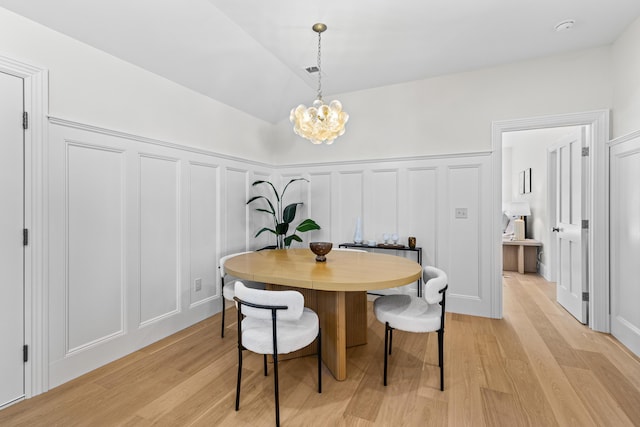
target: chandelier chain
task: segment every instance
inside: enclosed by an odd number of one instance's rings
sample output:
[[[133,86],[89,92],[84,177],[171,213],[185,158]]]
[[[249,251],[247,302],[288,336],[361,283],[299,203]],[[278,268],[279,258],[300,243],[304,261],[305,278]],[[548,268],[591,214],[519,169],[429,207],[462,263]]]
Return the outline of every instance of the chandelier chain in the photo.
[[[322,98],[322,75],[321,52],[321,33],[327,30],[327,26],[322,23],[316,23],[311,29],[318,34],[317,66],[314,72],[318,72],[318,78],[317,97],[309,107],[301,104],[291,110],[289,118],[294,125],[294,132],[298,135],[309,140],[314,144],[332,144],[336,138],[345,133],[345,125],[350,116],[342,109],[342,104],[337,100],[333,100],[329,104],[325,104]],[[311,72],[311,68],[307,71]]]
[[[321,67],[321,32],[318,32],[318,54],[317,58],[318,76],[318,82],[317,99],[323,100],[322,99],[322,95],[321,80],[322,76]]]

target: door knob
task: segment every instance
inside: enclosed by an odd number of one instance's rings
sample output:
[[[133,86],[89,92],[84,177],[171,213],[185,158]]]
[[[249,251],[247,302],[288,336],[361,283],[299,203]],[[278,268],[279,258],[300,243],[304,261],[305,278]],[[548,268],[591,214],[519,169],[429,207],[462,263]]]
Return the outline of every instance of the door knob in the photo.
[[[559,227],[553,227],[552,230],[552,232],[558,232],[560,231]]]

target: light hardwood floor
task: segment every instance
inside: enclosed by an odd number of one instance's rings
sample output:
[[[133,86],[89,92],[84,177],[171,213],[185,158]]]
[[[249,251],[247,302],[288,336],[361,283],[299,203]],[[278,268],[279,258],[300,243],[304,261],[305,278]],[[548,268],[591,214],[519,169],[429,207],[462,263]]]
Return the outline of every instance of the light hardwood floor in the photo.
[[[283,426],[416,426],[420,425],[479,426],[623,426],[640,425],[640,361],[609,335],[594,332],[579,324],[555,302],[555,286],[534,275],[507,272],[504,281],[504,319],[497,320],[448,313],[445,336],[445,392],[438,391],[437,334],[422,335],[397,332],[394,336],[394,352],[390,359],[389,387],[382,386],[383,326],[374,319],[369,302],[369,343],[349,350],[349,379],[338,383],[324,370],[322,395],[316,393],[315,358],[309,357],[282,362],[280,371],[281,419]],[[233,411],[237,360],[235,324],[230,324],[225,339],[219,338],[220,314],[44,394],[14,405],[0,412],[0,426],[270,426],[274,424],[272,371],[268,377],[262,376],[262,357],[246,352],[240,412]],[[227,314],[227,319],[236,319],[232,307]]]

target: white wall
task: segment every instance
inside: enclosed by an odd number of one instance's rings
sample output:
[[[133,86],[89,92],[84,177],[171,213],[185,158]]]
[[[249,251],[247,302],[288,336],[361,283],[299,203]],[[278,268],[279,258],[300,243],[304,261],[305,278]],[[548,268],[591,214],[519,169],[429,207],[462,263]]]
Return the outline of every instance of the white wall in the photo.
[[[631,133],[640,129],[640,17],[628,27],[612,46],[613,77],[613,137],[617,138]]]
[[[271,138],[272,125],[167,80],[6,10],[0,7],[0,53],[49,70],[49,114],[55,117],[130,133],[169,142],[208,149],[220,153],[258,161],[272,162],[271,151],[268,142]]]
[[[346,133],[330,146],[315,146],[293,134],[289,120],[285,119],[277,125],[276,144],[278,164],[289,164],[368,159],[386,159],[439,154],[485,152],[491,150],[491,122],[499,120],[605,109],[611,107],[611,90],[610,49],[603,47],[464,73],[450,75],[340,95],[336,96],[350,115]]]

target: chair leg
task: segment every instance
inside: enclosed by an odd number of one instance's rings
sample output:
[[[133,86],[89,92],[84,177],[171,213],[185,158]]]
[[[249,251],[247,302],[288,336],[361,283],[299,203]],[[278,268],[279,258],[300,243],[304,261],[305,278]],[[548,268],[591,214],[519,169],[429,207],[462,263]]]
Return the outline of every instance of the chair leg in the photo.
[[[238,348],[238,365],[237,384],[236,397],[235,410],[237,411],[239,410],[240,392],[241,383],[242,361],[242,349],[239,345]]]
[[[387,374],[388,354],[389,332],[390,331],[388,322],[385,322],[385,335],[384,356],[384,370],[383,381],[385,387],[387,384]]]
[[[444,330],[440,329],[439,331],[438,329],[438,346],[439,356],[440,378],[440,388],[442,392],[444,389],[444,361],[443,352],[444,348],[443,347]]]
[[[224,338],[225,322],[225,299],[223,295],[222,300],[222,311],[221,330],[221,338]]]
[[[278,364],[277,353],[274,352],[273,356],[274,364],[274,378],[275,400],[276,423],[276,426],[280,427],[279,401],[279,395],[278,372]]]
[[[265,354],[264,353],[263,358],[264,372],[264,376],[268,376],[267,367],[267,355]]]
[[[388,354],[391,355],[392,353],[392,344],[393,332],[393,328],[389,327],[389,343]]]
[[[322,393],[322,388],[321,367],[321,356],[322,352],[321,349],[322,343],[321,334],[321,330],[320,328],[318,333],[317,340],[317,352],[318,374],[318,393]]]

